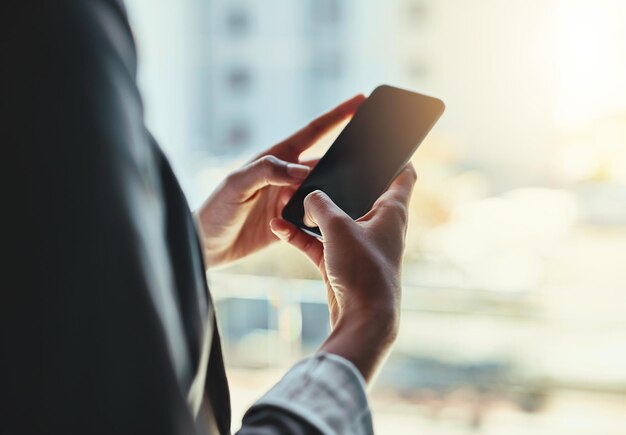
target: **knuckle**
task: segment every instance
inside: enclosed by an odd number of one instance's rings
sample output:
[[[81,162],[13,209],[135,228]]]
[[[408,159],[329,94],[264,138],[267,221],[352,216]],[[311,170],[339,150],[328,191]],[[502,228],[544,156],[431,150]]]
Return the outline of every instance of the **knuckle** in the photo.
[[[394,199],[387,202],[386,206],[395,217],[403,224],[407,223],[408,217],[408,207],[402,202],[398,200]]]
[[[285,241],[288,243],[292,243],[294,240],[296,236],[296,234],[294,231],[290,231],[286,236]]]
[[[313,247],[314,239],[310,238],[307,238],[304,242],[302,246],[302,248],[304,251],[308,251]]]
[[[282,161],[276,157],[272,155],[267,155],[260,158],[257,162],[259,170],[267,177],[273,175],[278,174],[279,170],[280,170]]]
[[[321,132],[323,129],[322,125],[320,123],[318,119],[311,121],[308,125],[308,129],[315,134]]]
[[[266,167],[268,167],[272,168],[278,164],[280,162],[278,158],[272,155],[265,155],[259,159],[260,164]]]
[[[400,201],[396,201],[395,206],[397,213],[405,217],[408,215],[408,208],[406,204]]]
[[[397,210],[397,214],[398,218],[403,226],[405,226],[408,222],[408,211],[407,206],[403,205],[398,209]]]
[[[231,185],[238,182],[241,177],[242,171],[241,169],[237,169],[228,173],[224,179],[224,183],[227,185]]]

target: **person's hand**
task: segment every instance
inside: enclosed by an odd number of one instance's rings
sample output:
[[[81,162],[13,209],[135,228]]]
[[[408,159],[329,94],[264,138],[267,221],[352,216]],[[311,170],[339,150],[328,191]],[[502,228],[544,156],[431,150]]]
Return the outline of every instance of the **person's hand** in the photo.
[[[282,209],[293,193],[306,177],[316,161],[300,161],[300,154],[314,144],[339,123],[351,117],[366,97],[358,95],[321,116],[290,137],[262,153],[246,165],[228,175],[196,214],[201,236],[205,258],[208,267],[220,266],[244,257],[265,247],[277,240],[269,228],[269,221],[280,215]]]
[[[407,223],[408,205],[417,174],[410,163],[398,176],[365,216],[355,221],[337,207],[327,195],[320,191],[311,192],[304,200],[305,215],[304,220],[306,225],[319,228],[323,237],[323,242],[299,230],[292,224],[280,218],[271,220],[271,229],[276,235],[301,251],[318,267],[327,286],[331,323],[334,331],[321,349],[341,355],[352,361],[362,373],[366,380],[370,380],[397,334],[401,291],[400,275]]]

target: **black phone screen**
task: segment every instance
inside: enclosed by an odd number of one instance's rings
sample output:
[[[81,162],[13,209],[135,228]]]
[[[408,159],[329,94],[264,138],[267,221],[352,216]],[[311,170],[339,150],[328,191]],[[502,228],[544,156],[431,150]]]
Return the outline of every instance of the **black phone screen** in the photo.
[[[316,190],[323,191],[344,211],[355,220],[367,213],[378,198],[408,161],[443,112],[445,106],[441,100],[431,97],[384,85],[376,88],[368,98],[360,106],[351,120],[290,200],[282,211],[283,218],[316,235],[320,235],[319,229],[305,226],[303,222],[304,213],[303,200],[310,193]]]

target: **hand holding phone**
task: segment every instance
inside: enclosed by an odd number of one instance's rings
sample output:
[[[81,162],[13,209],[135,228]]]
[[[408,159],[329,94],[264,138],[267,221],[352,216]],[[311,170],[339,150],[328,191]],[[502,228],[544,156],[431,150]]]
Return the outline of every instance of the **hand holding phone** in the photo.
[[[355,221],[342,210],[324,193],[318,190],[308,195],[305,200],[306,220],[309,225],[318,226],[324,237],[322,241],[297,229],[293,224],[280,218],[273,219],[270,224],[273,233],[279,238],[304,253],[318,269],[327,288],[328,301],[332,333],[319,350],[339,355],[350,361],[359,369],[366,382],[370,382],[383,361],[398,332],[401,295],[401,268],[404,249],[410,199],[416,176],[413,166],[409,162],[364,217]]]
[[[444,111],[444,103],[439,99],[384,85],[375,89],[370,96],[359,108],[352,119],[283,209],[282,217],[306,232],[319,238],[321,234],[319,228],[307,226],[304,222],[304,198],[313,191],[320,190],[327,194],[343,211],[353,219],[357,219],[367,213],[377,199],[385,190],[402,169]]]

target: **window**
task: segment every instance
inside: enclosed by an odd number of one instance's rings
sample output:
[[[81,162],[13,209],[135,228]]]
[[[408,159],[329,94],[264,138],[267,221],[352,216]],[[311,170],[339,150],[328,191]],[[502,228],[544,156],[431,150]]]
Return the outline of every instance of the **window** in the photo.
[[[248,12],[243,7],[239,7],[230,10],[227,15],[226,19],[226,23],[227,29],[230,34],[234,36],[242,35],[248,32],[250,27],[250,17]]]
[[[230,127],[228,131],[227,138],[227,145],[231,147],[238,148],[244,147],[250,140],[251,136],[251,132],[249,127],[246,123],[240,122],[234,122]]]
[[[232,94],[240,95],[248,93],[250,88],[251,80],[251,73],[249,69],[242,67],[235,67],[230,69],[227,76],[227,80],[229,89]]]
[[[312,4],[313,10],[313,16],[316,21],[322,23],[335,23],[339,21],[340,17],[340,9],[339,0],[314,0]]]

